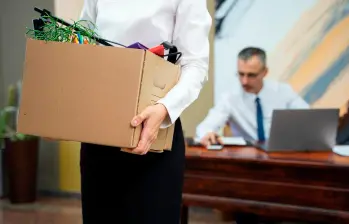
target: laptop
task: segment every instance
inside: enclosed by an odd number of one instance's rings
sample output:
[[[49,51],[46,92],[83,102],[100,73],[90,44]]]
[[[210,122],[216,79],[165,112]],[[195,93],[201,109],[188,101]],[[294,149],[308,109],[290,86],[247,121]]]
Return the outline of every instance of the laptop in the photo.
[[[269,139],[266,143],[255,145],[258,147],[268,152],[302,151],[332,151],[332,149],[335,145],[339,119],[339,109],[294,109],[288,110],[273,110]]]

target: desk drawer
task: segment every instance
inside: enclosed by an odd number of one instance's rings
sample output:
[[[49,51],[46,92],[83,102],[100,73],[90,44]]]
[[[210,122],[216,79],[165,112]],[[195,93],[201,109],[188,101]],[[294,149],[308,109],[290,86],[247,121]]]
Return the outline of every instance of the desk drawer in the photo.
[[[187,161],[185,174],[184,189],[185,193],[243,199],[280,203],[294,205],[298,205],[338,210],[349,210],[349,169],[333,166],[317,166],[313,164],[309,165],[270,163],[257,161],[231,160],[227,161],[203,160],[198,159]]]
[[[347,211],[349,210],[349,190],[345,189],[327,187],[303,185],[278,182],[254,180],[255,179],[238,179],[233,177],[229,178],[216,177],[208,175],[196,175],[186,174],[184,184],[184,193],[199,195],[215,196],[229,198],[244,199],[258,201],[272,202],[284,204],[297,205]]]
[[[257,160],[217,160],[213,159],[209,160],[191,159],[186,161],[186,171],[192,174],[207,175],[218,177],[227,178],[249,179],[254,180],[279,182],[315,186],[332,187],[349,189],[349,167],[330,166],[311,164],[283,163],[269,162]]]

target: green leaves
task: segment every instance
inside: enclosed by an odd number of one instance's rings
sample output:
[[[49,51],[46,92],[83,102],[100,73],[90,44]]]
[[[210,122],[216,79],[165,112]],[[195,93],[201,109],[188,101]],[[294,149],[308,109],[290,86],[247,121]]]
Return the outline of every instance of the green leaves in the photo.
[[[17,112],[17,108],[12,106],[7,106],[9,107],[6,107],[2,110],[0,112],[0,137],[1,139],[9,137],[10,133],[15,132],[13,131],[12,131],[8,124],[8,116],[9,114]]]
[[[16,85],[10,85],[8,89],[8,93],[7,106],[0,110],[0,149],[1,147],[1,143],[4,138],[8,138],[12,141],[26,141],[24,140],[35,138],[34,136],[31,136],[16,132],[17,122],[17,117],[19,105],[19,100],[21,92],[21,85],[19,81]]]
[[[31,136],[20,133],[17,133],[16,130],[15,130],[9,126],[7,121],[8,115],[10,115],[12,113],[17,113],[17,108],[12,106],[9,106],[0,111],[0,140],[5,138],[9,138],[12,141],[23,141],[29,139],[34,138],[34,136]]]
[[[75,35],[77,34],[81,35],[88,40],[88,44],[95,44],[94,36],[97,37],[97,33],[95,32],[96,28],[95,24],[89,21],[85,20],[80,20],[74,23],[70,26],[65,26],[57,22],[56,19],[50,16],[43,16],[44,24],[42,32],[34,29],[27,28],[27,35],[34,39],[47,41],[66,42],[72,42]]]
[[[15,140],[22,140],[22,141],[26,139],[26,135],[20,133],[16,133],[16,135],[14,136],[16,136]]]
[[[3,111],[0,111],[0,139],[3,139],[5,134],[6,119],[5,114]]]

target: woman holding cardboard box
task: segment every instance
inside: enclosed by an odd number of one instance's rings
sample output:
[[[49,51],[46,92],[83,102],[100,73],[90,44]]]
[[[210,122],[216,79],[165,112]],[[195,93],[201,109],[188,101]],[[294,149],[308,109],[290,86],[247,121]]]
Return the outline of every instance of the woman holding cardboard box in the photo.
[[[103,0],[85,0],[81,17],[96,24],[99,33],[103,38],[125,44],[139,42],[149,47],[155,46],[165,41],[170,41],[183,53],[180,63],[182,68],[180,79],[174,88],[163,98],[154,105],[148,107],[131,121],[132,126],[143,125],[141,136],[138,146],[130,153],[126,153],[117,148],[83,143],[81,150],[81,181],[83,224],[117,223],[124,224],[178,224],[180,219],[180,212],[185,156],[185,144],[179,116],[198,96],[201,89],[207,78],[209,55],[209,43],[208,36],[211,24],[211,18],[208,12],[205,0]],[[148,152],[151,144],[155,141],[159,129],[167,127],[175,123],[172,150],[161,153]]]

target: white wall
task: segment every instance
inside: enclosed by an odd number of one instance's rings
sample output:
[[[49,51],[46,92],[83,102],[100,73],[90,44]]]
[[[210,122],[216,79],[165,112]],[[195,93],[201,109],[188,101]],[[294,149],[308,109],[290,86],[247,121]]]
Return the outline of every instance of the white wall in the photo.
[[[0,107],[1,109],[4,103],[4,100],[5,96],[4,97],[5,91],[4,81],[3,74],[3,59],[2,61],[3,55],[3,51],[1,50],[3,45],[2,41],[3,39],[3,31],[2,27],[3,19],[3,8],[0,8]]]
[[[2,51],[0,50],[0,110],[3,106],[4,102],[4,82],[2,70],[3,70],[2,59]],[[0,197],[3,196],[3,173],[2,166],[3,166],[2,162],[3,158],[2,156],[3,154],[1,150],[0,153]],[[0,11],[0,48],[1,50],[2,44],[2,16],[3,18],[2,14],[3,8],[1,8]],[[0,214],[0,220],[3,220],[1,216]],[[0,151],[2,147],[0,144]]]
[[[32,19],[40,14],[34,12],[34,6],[41,8],[45,8],[53,11],[54,7],[54,0],[6,0],[1,2],[1,10],[4,10],[1,14],[2,24],[0,28],[1,35],[0,50],[0,63],[1,67],[0,80],[0,91],[2,102],[4,98],[4,92],[10,84],[14,83],[21,79],[25,52],[25,39],[26,27],[32,27]],[[58,157],[57,144],[53,143],[42,143],[40,148],[38,178],[38,186],[40,190],[54,190],[58,188]],[[44,64],[42,69],[45,69]]]

